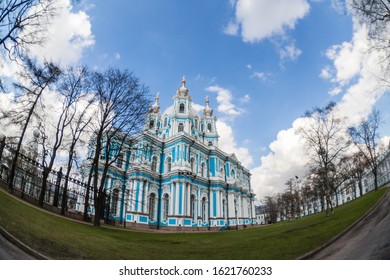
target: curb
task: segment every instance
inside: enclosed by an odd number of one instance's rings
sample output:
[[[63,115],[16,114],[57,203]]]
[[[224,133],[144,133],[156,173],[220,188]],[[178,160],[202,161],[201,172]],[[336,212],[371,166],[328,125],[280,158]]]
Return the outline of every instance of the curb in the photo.
[[[11,234],[2,227],[0,225],[0,234],[2,235],[9,241],[22,250],[39,260],[49,260],[49,258],[41,254],[35,250],[31,248],[17,239]]]
[[[358,223],[369,215],[382,201],[386,195],[389,191],[389,187],[388,186],[386,191],[383,195],[375,204],[371,209],[364,214],[361,218],[357,220],[347,228],[325,243],[319,247],[295,259],[298,260],[306,260],[308,259],[320,251],[331,245],[333,243],[339,239],[354,228]]]

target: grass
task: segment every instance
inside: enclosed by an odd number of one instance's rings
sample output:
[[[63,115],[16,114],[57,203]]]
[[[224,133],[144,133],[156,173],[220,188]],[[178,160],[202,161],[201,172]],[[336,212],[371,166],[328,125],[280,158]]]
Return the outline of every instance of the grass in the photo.
[[[54,259],[211,259],[294,259],[316,248],[330,239],[346,228],[370,209],[384,193],[386,189],[382,188],[376,192],[372,192],[347,204],[336,208],[334,214],[327,218],[323,212],[290,222],[283,222],[268,226],[252,228],[236,231],[197,233],[177,233],[139,232],[114,229],[105,227],[97,228],[67,220],[48,214],[23,203],[0,191],[0,225],[17,238],[34,249]]]

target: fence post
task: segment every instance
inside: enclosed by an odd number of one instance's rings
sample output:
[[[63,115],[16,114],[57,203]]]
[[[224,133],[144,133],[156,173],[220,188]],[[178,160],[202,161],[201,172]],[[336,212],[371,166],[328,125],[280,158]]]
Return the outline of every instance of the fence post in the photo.
[[[2,155],[4,150],[6,137],[4,134],[0,133],[0,161],[1,163]]]
[[[59,197],[59,192],[62,176],[62,168],[61,166],[57,174],[56,184],[54,197],[53,201],[53,205],[54,207],[58,207]],[[67,198],[62,198],[65,199]]]

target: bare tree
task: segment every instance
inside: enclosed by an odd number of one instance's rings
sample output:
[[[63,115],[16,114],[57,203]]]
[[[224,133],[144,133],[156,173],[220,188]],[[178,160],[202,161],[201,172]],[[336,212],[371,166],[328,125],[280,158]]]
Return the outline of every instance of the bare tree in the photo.
[[[64,215],[67,204],[67,195],[69,178],[76,155],[76,149],[77,145],[81,139],[81,137],[92,120],[92,115],[89,110],[93,101],[94,100],[88,97],[90,85],[89,73],[86,68],[76,69],[70,68],[64,75],[63,81],[59,91],[68,96],[75,101],[71,105],[70,116],[71,120],[69,127],[70,132],[68,136],[67,147],[68,155],[67,168],[63,190],[61,208],[61,215]]]
[[[25,134],[28,126],[33,117],[36,116],[36,110],[38,103],[41,99],[43,93],[52,85],[56,82],[61,72],[59,68],[55,65],[53,63],[45,62],[43,66],[38,66],[35,62],[27,58],[24,61],[24,69],[22,73],[20,73],[20,82],[14,85],[18,91],[20,91],[21,95],[17,97],[17,108],[7,112],[3,112],[3,116],[7,119],[9,123],[15,124],[21,126],[21,132],[16,149],[14,152],[12,163],[8,178],[8,188],[11,193],[13,190],[13,184],[17,161]]]
[[[55,5],[57,1],[53,0],[0,0],[0,46],[12,56],[16,53],[20,52],[21,48],[25,48],[30,45],[44,43],[46,27],[50,19],[55,15],[56,9]]]
[[[349,140],[343,124],[341,120],[335,117],[332,111],[336,103],[330,103],[324,108],[317,108],[312,111],[306,113],[308,124],[297,132],[306,140],[307,148],[310,154],[310,163],[312,172],[315,176],[316,180],[316,186],[319,187],[321,195],[325,198],[327,215],[333,211],[333,207],[331,201],[331,195],[336,193],[337,187],[335,184],[334,178],[338,171],[337,168],[338,161],[339,161],[350,144]]]
[[[365,158],[368,165],[374,177],[374,186],[376,191],[378,188],[378,176],[379,166],[380,144],[380,140],[379,129],[381,122],[380,112],[374,109],[371,113],[366,120],[361,121],[357,127],[353,127],[349,128],[349,132],[355,145],[361,152]]]
[[[278,218],[279,210],[276,196],[266,196],[264,200],[265,220],[266,223],[276,223]]]
[[[342,164],[344,165],[344,169],[345,175],[348,178],[347,182],[348,186],[347,187],[351,188],[354,193],[356,192],[355,189],[356,184],[358,185],[360,197],[361,196],[363,195],[363,186],[362,182],[363,178],[365,172],[368,167],[367,161],[362,152],[358,150],[358,152],[345,156],[342,160]]]
[[[390,0],[351,0],[350,3],[350,7],[360,20],[361,22],[365,23],[368,28],[368,33],[371,44],[372,49],[383,51],[384,55],[383,61],[385,62],[387,71],[390,71],[390,38],[388,30],[389,30],[390,18]]]
[[[98,112],[94,121],[94,135],[92,140],[94,148],[94,155],[92,161],[94,206],[95,210],[94,223],[95,226],[100,226],[100,212],[105,203],[106,197],[105,185],[108,171],[121,153],[126,140],[143,127],[145,114],[150,105],[150,102],[146,95],[147,90],[131,72],[114,69],[110,69],[103,73],[96,72],[92,74],[93,93],[95,94],[98,105]]]

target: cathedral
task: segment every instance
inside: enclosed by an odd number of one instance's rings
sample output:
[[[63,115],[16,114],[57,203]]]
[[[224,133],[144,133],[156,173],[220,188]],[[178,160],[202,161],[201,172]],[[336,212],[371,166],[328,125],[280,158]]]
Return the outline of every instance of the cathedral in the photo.
[[[118,222],[131,226],[173,230],[217,230],[221,228],[240,228],[255,224],[255,215],[254,196],[250,183],[250,172],[239,161],[235,155],[226,153],[218,148],[218,135],[216,127],[217,118],[214,116],[207,97],[203,111],[200,115],[192,106],[192,99],[183,77],[181,84],[173,98],[173,105],[161,112],[157,95],[146,117],[145,125],[142,132],[125,145],[125,149],[118,157],[116,164],[110,168],[105,190],[109,191],[109,215]],[[83,211],[83,202],[79,201],[77,207],[79,211]]]

